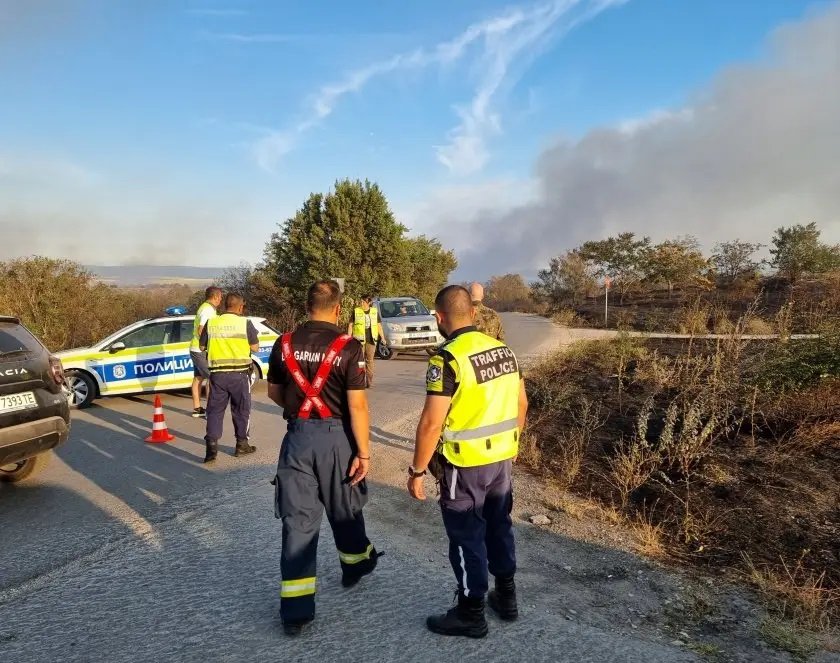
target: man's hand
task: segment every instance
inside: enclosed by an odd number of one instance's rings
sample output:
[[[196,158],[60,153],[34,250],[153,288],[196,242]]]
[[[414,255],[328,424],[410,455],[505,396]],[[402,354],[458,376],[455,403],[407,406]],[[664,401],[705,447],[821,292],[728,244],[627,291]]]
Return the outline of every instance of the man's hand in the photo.
[[[354,457],[347,476],[352,479],[349,485],[354,486],[361,482],[366,476],[369,470],[369,466],[370,462],[369,458],[365,459],[362,459],[355,455]]]
[[[412,498],[422,501],[426,499],[426,495],[424,489],[424,476],[413,478],[409,477],[407,484],[408,491]]]

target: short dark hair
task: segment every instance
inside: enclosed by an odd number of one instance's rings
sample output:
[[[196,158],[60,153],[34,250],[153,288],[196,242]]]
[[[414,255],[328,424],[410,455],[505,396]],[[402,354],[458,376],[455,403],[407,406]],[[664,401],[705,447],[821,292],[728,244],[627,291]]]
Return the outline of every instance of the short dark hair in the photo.
[[[372,301],[372,296],[368,294],[363,294],[360,299],[361,301],[370,302]]]
[[[454,318],[469,317],[471,311],[472,303],[469,291],[461,285],[450,285],[440,290],[435,299],[435,309]]]
[[[341,302],[341,293],[338,283],[333,280],[325,280],[318,280],[310,286],[307,295],[306,309],[309,313],[326,311],[333,308]]]
[[[222,294],[222,290],[218,287],[214,286],[211,286],[205,289],[205,300],[209,300],[216,296]]]
[[[225,297],[225,308],[229,310],[236,307],[240,304],[244,304],[244,298],[240,294],[233,292],[229,292]]]

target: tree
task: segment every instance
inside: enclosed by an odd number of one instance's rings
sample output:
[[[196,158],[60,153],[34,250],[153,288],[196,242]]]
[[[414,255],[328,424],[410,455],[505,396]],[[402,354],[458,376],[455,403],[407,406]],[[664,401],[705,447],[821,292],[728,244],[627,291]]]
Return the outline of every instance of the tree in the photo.
[[[319,279],[345,277],[345,309],[362,294],[387,296],[409,293],[431,299],[456,265],[454,254],[444,250],[438,241],[424,237],[405,238],[406,227],[397,222],[384,195],[375,183],[345,180],[335,182],[334,190],[326,194],[312,193],[297,213],[283,224],[281,230],[273,234],[265,248],[263,270],[279,290],[288,294],[288,300],[293,309],[299,312],[303,310],[306,292],[312,282]]]
[[[486,285],[485,296],[485,301],[487,305],[499,311],[518,311],[525,312],[533,310],[533,300],[531,296],[531,291],[520,274],[506,274],[501,276],[492,276]]]
[[[752,256],[764,245],[751,243],[736,239],[732,241],[719,243],[715,246],[711,261],[720,277],[730,283],[742,276],[755,273],[761,266],[761,261],[755,261]]]
[[[770,251],[773,258],[771,264],[778,269],[778,273],[787,277],[792,283],[798,281],[805,273],[823,273],[840,267],[840,246],[829,246],[820,241],[821,232],[815,223],[811,222],[804,226],[800,224],[789,227],[781,227],[776,230],[772,241],[773,247]]]
[[[645,280],[654,283],[667,282],[670,298],[675,284],[686,284],[700,279],[702,271],[708,266],[708,261],[703,255],[699,248],[699,243],[696,238],[688,236],[674,240],[667,240],[656,245],[645,249],[642,258],[642,266]]]
[[[533,283],[531,287],[534,298],[555,307],[579,304],[588,296],[597,292],[597,283],[593,274],[594,268],[576,251],[570,251],[563,255],[552,259],[548,268],[539,271],[537,281]]]
[[[586,242],[577,251],[583,259],[591,262],[595,266],[597,276],[602,277],[608,276],[612,277],[622,302],[627,292],[642,279],[642,263],[645,252],[650,245],[650,240],[647,236],[638,240],[633,232],[626,232],[614,237],[610,237],[604,240]]]

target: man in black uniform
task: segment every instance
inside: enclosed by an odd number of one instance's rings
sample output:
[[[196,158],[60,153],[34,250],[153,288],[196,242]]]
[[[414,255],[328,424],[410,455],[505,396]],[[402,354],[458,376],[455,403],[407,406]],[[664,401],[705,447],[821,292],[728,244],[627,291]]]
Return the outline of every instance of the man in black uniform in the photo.
[[[362,510],[367,500],[366,477],[370,463],[369,417],[366,393],[365,358],[361,344],[338,328],[341,294],[335,281],[318,281],[310,287],[307,298],[308,321],[292,333],[285,334],[276,342],[269,359],[268,396],[284,409],[284,417],[288,422],[286,435],[283,441],[275,479],[275,516],[283,519],[281,569],[281,616],[286,634],[295,635],[314,618],[317,548],[321,518],[324,508],[333,533],[342,569],[342,585],[349,587],[374,570],[379,555],[367,537]]]

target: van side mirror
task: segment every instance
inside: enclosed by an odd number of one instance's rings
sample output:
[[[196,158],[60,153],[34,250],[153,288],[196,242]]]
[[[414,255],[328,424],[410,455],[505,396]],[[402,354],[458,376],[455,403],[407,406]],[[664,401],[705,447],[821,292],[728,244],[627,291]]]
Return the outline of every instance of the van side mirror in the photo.
[[[126,349],[125,343],[121,342],[116,342],[110,346],[109,351],[112,354]]]
[[[436,312],[435,309],[432,309],[429,312],[431,313],[429,314],[434,316]]]

